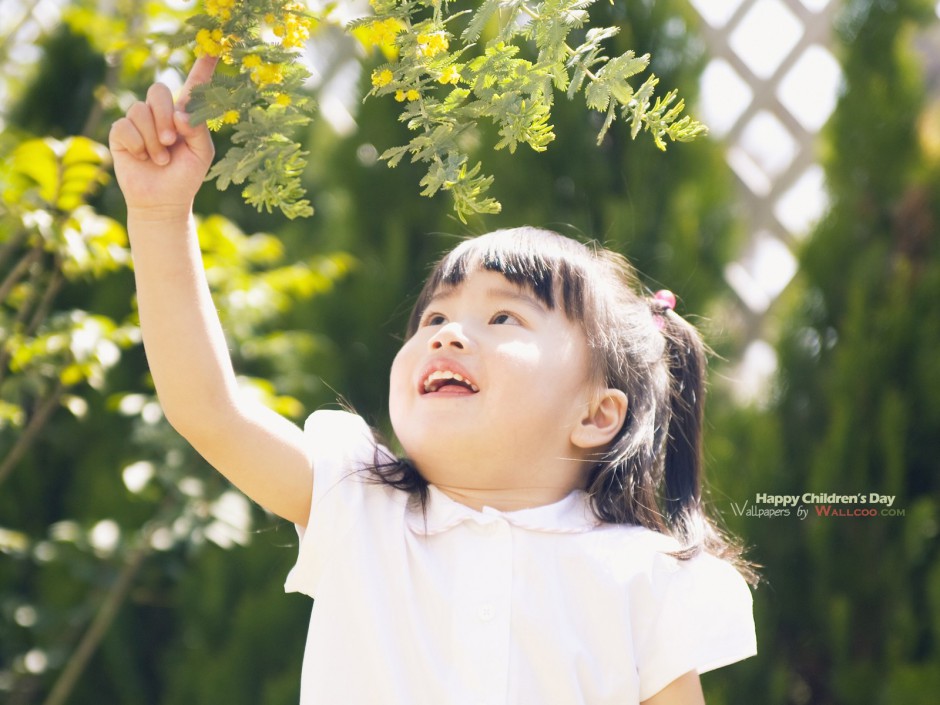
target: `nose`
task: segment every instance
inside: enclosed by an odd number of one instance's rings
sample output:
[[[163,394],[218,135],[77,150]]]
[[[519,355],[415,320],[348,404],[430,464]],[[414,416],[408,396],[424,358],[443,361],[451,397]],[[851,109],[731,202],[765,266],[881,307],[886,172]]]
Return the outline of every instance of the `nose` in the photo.
[[[429,340],[429,345],[432,350],[440,350],[449,348],[459,350],[466,350],[469,346],[469,340],[466,336],[461,326],[455,322],[451,322],[441,326]]]

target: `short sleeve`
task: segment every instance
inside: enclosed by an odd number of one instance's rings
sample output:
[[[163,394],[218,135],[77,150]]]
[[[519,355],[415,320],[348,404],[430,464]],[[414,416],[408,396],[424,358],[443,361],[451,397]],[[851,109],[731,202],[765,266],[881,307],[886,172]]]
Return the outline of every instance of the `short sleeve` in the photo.
[[[314,473],[310,515],[306,526],[296,526],[300,541],[297,561],[287,576],[284,590],[288,592],[301,592],[314,598],[321,573],[351,527],[354,517],[358,515],[370,490],[378,489],[375,482],[365,476],[363,471],[375,466],[377,460],[391,458],[390,453],[377,443],[371,430],[362,418],[352,413],[334,410],[320,410],[310,415],[305,423],[304,432],[310,455]]]
[[[637,646],[637,664],[640,683],[640,701],[648,699],[685,673],[692,671],[703,673],[755,655],[757,651],[750,590],[743,578],[732,565],[711,555],[701,555],[689,561],[680,561],[661,553],[656,559],[650,576],[647,626]]]

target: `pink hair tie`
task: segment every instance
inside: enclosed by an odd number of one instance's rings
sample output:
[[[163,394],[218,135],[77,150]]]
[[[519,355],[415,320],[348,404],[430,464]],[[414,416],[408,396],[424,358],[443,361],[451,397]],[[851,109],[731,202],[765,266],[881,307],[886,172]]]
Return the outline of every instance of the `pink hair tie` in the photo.
[[[653,295],[653,299],[663,304],[666,309],[671,310],[675,309],[677,301],[676,296],[669,290],[662,289],[658,291]]]
[[[653,296],[653,301],[657,303],[662,312],[655,313],[653,317],[654,322],[658,329],[663,330],[665,323],[663,313],[667,310],[674,310],[677,302],[676,297],[671,291],[663,289],[656,292]]]

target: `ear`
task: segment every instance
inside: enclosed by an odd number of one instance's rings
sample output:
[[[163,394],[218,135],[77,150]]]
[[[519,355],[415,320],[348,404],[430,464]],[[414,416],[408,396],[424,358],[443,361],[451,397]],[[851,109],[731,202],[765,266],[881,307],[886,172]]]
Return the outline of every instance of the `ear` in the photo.
[[[626,395],[623,391],[613,388],[607,388],[596,398],[571,434],[571,441],[577,448],[590,449],[600,447],[610,443],[623,426],[628,408],[628,400]]]

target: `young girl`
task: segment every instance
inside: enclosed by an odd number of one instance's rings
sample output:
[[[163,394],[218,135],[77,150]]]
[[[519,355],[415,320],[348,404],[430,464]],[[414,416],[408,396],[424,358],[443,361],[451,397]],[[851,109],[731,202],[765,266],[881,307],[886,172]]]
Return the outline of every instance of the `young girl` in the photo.
[[[215,153],[206,127],[191,127],[182,111],[192,85],[209,80],[213,61],[200,58],[175,105],[167,87],[157,84],[113,126],[110,140],[118,180],[126,198],[145,348],[166,417],[205,458],[251,498],[299,527],[299,557],[285,586],[315,598],[302,675],[301,702],[334,705],[610,704],[693,705],[704,703],[698,674],[755,654],[750,592],[735,564],[736,554],[705,517],[700,494],[700,449],[704,356],[696,331],[673,311],[672,295],[640,296],[626,261],[608,252],[533,227],[497,232],[462,243],[437,265],[417,302],[390,377],[390,417],[405,458],[394,458],[359,417],[347,412],[319,411],[308,419],[304,430],[238,395],[226,344],[203,273],[190,207]]]

